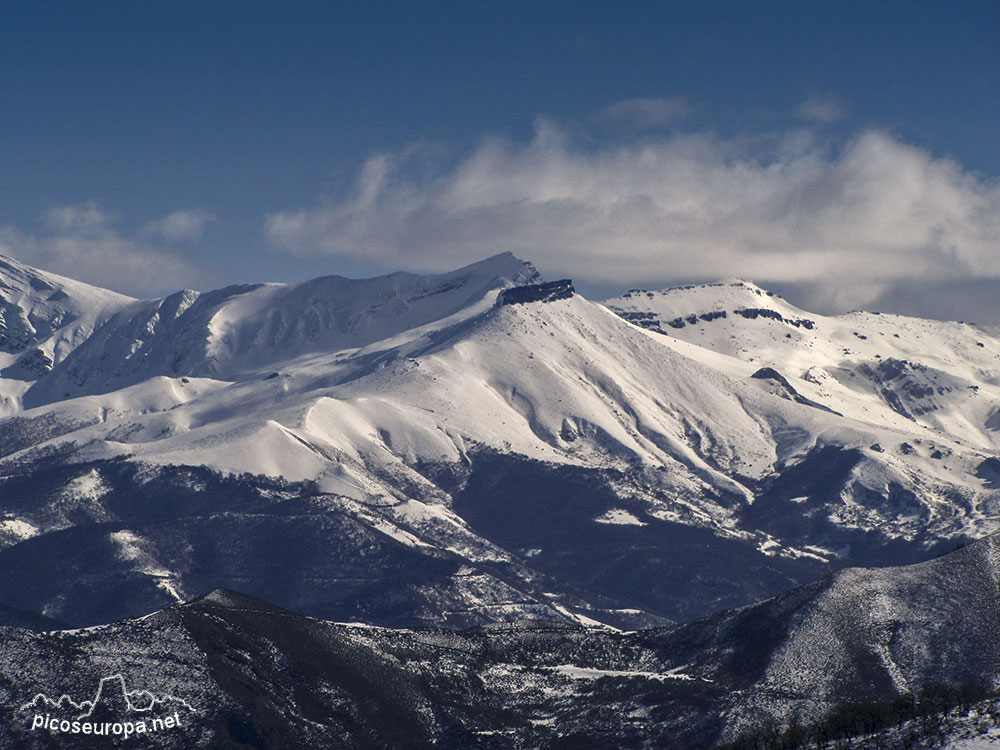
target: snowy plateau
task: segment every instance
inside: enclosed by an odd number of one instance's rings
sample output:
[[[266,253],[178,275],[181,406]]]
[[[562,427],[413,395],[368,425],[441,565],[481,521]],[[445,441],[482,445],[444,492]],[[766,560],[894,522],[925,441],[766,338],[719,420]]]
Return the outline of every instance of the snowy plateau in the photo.
[[[814,315],[745,280],[625,294],[598,304],[577,294],[569,280],[545,282],[530,264],[504,253],[450,273],[244,285],[140,301],[0,258],[0,697],[14,708],[45,689],[83,696],[109,674],[185,700],[200,718],[183,732],[146,738],[161,747],[797,747],[799,729],[818,747],[990,747],[1000,658],[1000,329],[875,313]],[[0,747],[57,746],[72,739],[32,733],[23,717],[7,718]],[[831,724],[847,704],[881,716],[908,695],[911,708],[849,732]]]

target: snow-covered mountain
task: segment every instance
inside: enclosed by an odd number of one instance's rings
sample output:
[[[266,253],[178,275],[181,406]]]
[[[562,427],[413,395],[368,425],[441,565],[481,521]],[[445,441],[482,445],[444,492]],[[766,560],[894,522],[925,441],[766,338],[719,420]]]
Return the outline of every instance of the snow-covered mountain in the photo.
[[[778,296],[745,281],[733,280],[717,284],[669,289],[658,292],[633,290],[605,304],[636,325],[761,368],[776,368],[791,385],[785,392],[794,399],[794,391],[858,420],[897,425],[921,434],[930,454],[935,433],[982,450],[1000,450],[1000,350],[996,329],[963,322],[941,322],[880,313],[856,312],[839,316],[820,316],[796,308]]]
[[[87,340],[106,319],[134,302],[131,298],[29,267],[13,259],[0,256],[0,416],[15,413],[21,408],[21,397],[30,385],[47,374],[81,343]]]
[[[448,274],[426,277],[403,273],[360,281],[331,275],[300,284],[264,284],[233,286],[207,293],[184,290],[162,299],[142,301],[121,309],[68,357],[68,361],[34,386],[25,397],[27,407],[68,398],[117,390],[159,376],[196,376],[232,381],[310,354],[353,350],[431,326],[429,330],[465,319],[493,303],[498,287],[537,280],[536,270],[507,253]]]
[[[35,325],[37,349],[59,354],[29,379],[2,379],[10,415],[0,422],[0,568],[18,573],[0,581],[0,603],[81,625],[137,614],[218,586],[239,589],[316,616],[394,624],[472,624],[533,616],[623,627],[688,619],[772,595],[847,565],[911,563],[996,531],[1000,483],[1000,337],[987,328],[874,314],[825,317],[808,314],[745,281],[628,295],[600,304],[583,299],[566,281],[543,286],[531,265],[505,254],[439,277],[399,274],[361,281],[330,277],[296,285],[265,284],[135,302],[75,285],[80,327],[74,336]],[[11,263],[13,277],[44,276]]]

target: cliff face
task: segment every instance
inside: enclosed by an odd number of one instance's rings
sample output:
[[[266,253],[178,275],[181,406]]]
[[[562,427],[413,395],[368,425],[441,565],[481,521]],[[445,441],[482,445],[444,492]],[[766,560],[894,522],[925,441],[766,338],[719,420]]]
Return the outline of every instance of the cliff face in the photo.
[[[550,282],[513,287],[501,291],[497,299],[497,304],[501,305],[522,304],[537,302],[550,302],[563,299],[567,299],[573,296],[575,291],[570,279],[565,279]]]

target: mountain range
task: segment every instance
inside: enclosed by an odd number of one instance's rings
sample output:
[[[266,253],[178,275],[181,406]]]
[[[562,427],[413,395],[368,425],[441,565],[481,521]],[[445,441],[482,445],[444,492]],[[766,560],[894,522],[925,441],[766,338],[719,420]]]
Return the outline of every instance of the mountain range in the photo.
[[[885,700],[928,681],[996,680],[993,656],[930,658],[966,627],[947,613],[952,605],[977,608],[970,635],[986,634],[997,596],[992,534],[1000,530],[1000,331],[990,327],[874,313],[816,316],[745,280],[625,294],[602,302],[586,300],[565,280],[545,283],[531,264],[504,253],[450,273],[429,276],[401,273],[360,281],[331,276],[299,284],[254,284],[139,301],[0,258],[0,571],[0,617],[17,643],[49,643],[29,630],[96,627],[95,644],[142,624],[196,620],[224,642],[233,612],[297,612],[279,621],[326,630],[340,657],[367,661],[352,651],[362,636],[406,645],[427,627],[464,655],[434,677],[453,669],[457,687],[494,664],[473,712],[500,712],[486,723],[459,713],[427,719],[446,695],[399,687],[417,703],[392,704],[429,737],[501,732],[533,716],[516,746],[547,745],[591,725],[624,743],[621,715],[635,716],[635,733],[651,721],[687,746],[736,738],[745,727],[796,715],[813,720],[844,700]],[[350,698],[336,736],[379,737],[381,719],[361,717]],[[189,634],[185,667],[236,657]],[[521,667],[551,662],[535,693],[513,696]],[[579,714],[571,721],[545,699],[568,686]],[[596,695],[610,685],[628,694],[604,715]],[[260,740],[267,732],[234,707],[229,719]],[[223,684],[218,700],[240,704]],[[575,662],[567,649],[596,654]],[[244,596],[257,604],[221,607]]]
[[[626,632],[540,620],[490,624],[465,630],[434,628],[391,629],[356,623],[339,624],[298,615],[245,595],[223,589],[143,617],[82,630],[39,633],[13,628],[0,629],[0,695],[6,705],[21,705],[0,735],[0,747],[92,747],[63,736],[63,744],[45,744],[51,737],[29,727],[45,701],[30,696],[46,690],[88,696],[113,673],[117,684],[135,686],[186,708],[178,729],[143,736],[148,746],[171,748],[384,747],[497,748],[709,748],[737,741],[759,727],[801,726],[805,741],[855,748],[944,747],[952,735],[985,735],[1000,714],[1000,705],[987,689],[1000,681],[1000,596],[1000,540],[993,536],[935,560],[900,568],[845,570],[758,604],[722,612],[683,625]],[[945,723],[931,740],[891,743],[896,725],[917,723],[893,717],[888,726],[866,731],[821,721],[840,706],[891,707],[919,695],[925,702],[934,685],[953,685],[957,701],[967,701],[963,722]],[[804,747],[758,731],[755,742],[735,747]]]

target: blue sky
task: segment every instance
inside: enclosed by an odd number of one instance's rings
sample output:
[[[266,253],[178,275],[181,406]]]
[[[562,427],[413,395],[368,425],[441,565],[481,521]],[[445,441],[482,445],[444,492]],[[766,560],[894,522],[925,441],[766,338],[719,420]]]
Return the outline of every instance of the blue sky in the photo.
[[[394,270],[441,271],[507,249],[534,261],[548,277],[572,275],[595,297],[623,289],[740,275],[778,289],[809,309],[879,307],[943,317],[989,319],[1000,283],[1000,4],[993,2],[281,2],[50,2],[2,0],[0,15],[0,253],[138,296],[255,280],[294,280],[322,274],[369,275]]]

